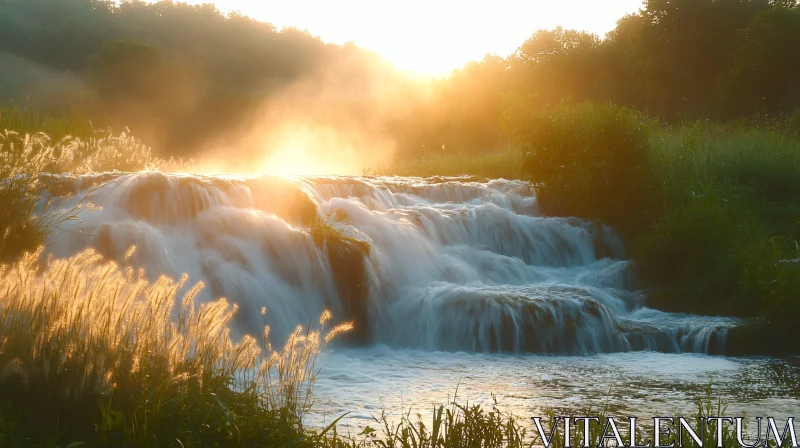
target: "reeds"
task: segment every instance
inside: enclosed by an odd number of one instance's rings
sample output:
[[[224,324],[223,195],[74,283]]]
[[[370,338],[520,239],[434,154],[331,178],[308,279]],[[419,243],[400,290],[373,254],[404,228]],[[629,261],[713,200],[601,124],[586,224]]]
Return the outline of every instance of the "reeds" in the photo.
[[[153,156],[149,147],[125,132],[116,135],[107,130],[82,131],[83,138],[67,135],[55,141],[42,132],[24,134],[0,127],[0,208],[5,212],[0,215],[0,262],[13,260],[25,251],[32,251],[42,243],[46,234],[57,229],[64,220],[75,219],[80,210],[54,211],[50,206],[49,195],[44,195],[47,186],[42,181],[42,174],[67,172],[76,173],[113,171],[138,171],[148,169],[175,171],[186,171],[194,162],[190,160],[176,159],[163,160]],[[40,117],[37,113],[0,108],[0,125],[14,125],[24,129],[49,119]],[[68,122],[62,130],[72,129]]]
[[[44,133],[57,141],[65,137],[70,136],[77,138],[88,138],[95,132],[95,127],[92,121],[88,119],[80,109],[76,108],[57,110],[43,111],[34,107],[27,107],[14,104],[0,106],[0,130],[13,130],[21,134],[29,134]]]
[[[19,436],[28,443],[42,439],[36,434],[48,434],[62,442],[79,442],[135,446],[152,446],[153,440],[254,446],[276,438],[313,440],[314,434],[304,434],[301,419],[310,406],[316,356],[325,341],[344,330],[340,327],[322,333],[330,314],[324,315],[315,329],[298,327],[281,350],[273,350],[268,339],[268,329],[259,337],[246,336],[237,342],[231,338],[229,323],[238,309],[223,299],[208,303],[196,303],[195,298],[203,284],[188,287],[186,276],[177,281],[164,277],[149,283],[142,273],[105,261],[90,249],[66,260],[51,260],[41,267],[41,252],[29,254],[16,263],[0,268],[0,400],[19,413],[23,428],[37,429]]]
[[[17,256],[22,252],[35,249],[41,243],[50,227],[59,223],[55,216],[44,211],[37,215],[33,213],[44,187],[40,181],[39,175],[50,167],[55,159],[49,138],[45,134],[20,135],[12,131],[0,132],[0,206],[4,212],[0,216],[0,261],[6,261]]]
[[[427,426],[421,414],[417,414],[413,418],[410,410],[401,416],[400,421],[393,422],[384,411],[381,416],[374,419],[380,429],[376,429],[366,426],[359,435],[358,440],[350,442],[352,447],[367,447],[373,446],[382,448],[397,447],[442,448],[484,448],[505,447],[512,448],[532,446],[534,439],[528,436],[526,429],[522,426],[520,417],[501,411],[496,400],[488,410],[479,405],[460,404],[454,396],[447,405],[440,405],[434,408],[430,418],[430,422]]]

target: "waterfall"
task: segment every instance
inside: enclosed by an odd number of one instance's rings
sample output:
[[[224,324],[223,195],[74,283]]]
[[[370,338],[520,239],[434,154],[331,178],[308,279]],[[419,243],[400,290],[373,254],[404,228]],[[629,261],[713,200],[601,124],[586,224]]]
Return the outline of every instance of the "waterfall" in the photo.
[[[259,332],[267,324],[276,338],[286,337],[297,325],[313,321],[327,308],[341,321],[355,321],[355,329],[342,343],[467,352],[508,352],[577,355],[634,350],[723,353],[726,333],[736,320],[665,313],[645,307],[622,243],[612,228],[581,219],[541,216],[532,190],[526,182],[467,178],[336,177],[208,176],[143,172],[134,174],[56,175],[47,177],[48,191],[41,199],[67,211],[80,204],[93,204],[79,212],[79,220],[67,221],[50,238],[48,249],[54,256],[68,256],[90,246],[108,258],[144,269],[148,277],[189,275],[191,282],[203,281],[202,301],[225,297],[239,305],[235,333]],[[137,248],[128,261],[123,257],[132,245]]]

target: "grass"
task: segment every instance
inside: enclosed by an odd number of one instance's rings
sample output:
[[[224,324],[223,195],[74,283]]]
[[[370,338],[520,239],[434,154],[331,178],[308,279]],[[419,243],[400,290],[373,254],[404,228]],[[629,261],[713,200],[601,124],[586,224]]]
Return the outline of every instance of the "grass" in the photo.
[[[321,346],[346,328],[339,327],[323,332],[331,314],[324,313],[316,329],[298,327],[281,350],[275,351],[269,343],[267,327],[262,335],[232,341],[228,324],[237,310],[224,299],[209,303],[194,303],[202,284],[188,287],[185,277],[177,281],[163,277],[150,284],[141,273],[106,261],[89,249],[67,260],[51,260],[42,268],[38,251],[0,269],[0,288],[4,291],[0,305],[0,405],[7,446],[63,446],[80,441],[95,446],[265,446],[282,445],[313,446],[321,435],[303,430],[302,417],[311,405],[311,385],[314,380],[314,363]]]
[[[77,173],[115,171],[138,171],[146,169],[159,169],[167,171],[184,171],[193,161],[177,159],[163,160],[154,156],[149,147],[127,133],[115,134],[110,129],[94,129],[91,123],[76,111],[59,115],[44,115],[34,109],[21,109],[15,106],[0,107],[0,176],[3,182],[0,188],[0,206],[4,212],[0,218],[0,261],[13,260],[24,252],[33,250],[42,243],[46,234],[58,228],[64,219],[75,219],[78,209],[63,213],[56,213],[46,204],[40,204],[38,212],[34,214],[37,203],[46,187],[42,177],[45,173]],[[38,132],[39,128],[53,133]]]
[[[22,136],[10,130],[0,133],[0,187],[0,206],[4,210],[0,217],[0,261],[13,260],[24,252],[33,250],[42,243],[46,234],[56,228],[66,219],[73,219],[75,210],[65,213],[56,213],[51,210],[48,203],[44,204],[40,213],[34,213],[45,187],[42,181],[41,174],[53,168],[58,160],[56,153],[59,149],[51,145],[49,138],[45,134],[27,135]]]
[[[496,400],[491,409],[485,409],[479,405],[459,404],[455,397],[448,404],[434,407],[428,426],[420,414],[412,415],[410,409],[396,422],[391,422],[384,410],[380,416],[373,419],[380,429],[365,426],[359,435],[359,439],[349,441],[352,447],[418,447],[465,448],[502,447],[515,448],[533,445],[533,441],[517,416],[499,410]]]
[[[49,173],[92,171],[94,167],[122,166],[126,168],[144,168],[141,163],[152,160],[148,150],[135,140],[127,136],[95,138],[84,141],[68,137],[56,142],[43,133],[23,135],[7,130],[0,134],[0,178],[2,182],[0,189],[0,205],[4,212],[0,218],[0,261],[8,261],[17,258],[24,252],[36,249],[43,241],[46,234],[58,228],[62,221],[75,218],[80,209],[56,212],[52,209],[49,202],[37,205],[46,188],[43,175]]]
[[[645,236],[636,241],[633,251],[645,283],[657,286],[669,284],[678,286],[694,302],[696,311],[710,313],[722,309],[728,314],[751,315],[760,312],[767,319],[788,326],[800,315],[800,284],[794,280],[797,272],[792,265],[780,261],[798,258],[796,242],[800,240],[800,209],[797,205],[800,176],[800,139],[784,131],[749,125],[696,123],[676,129],[662,128],[652,136],[653,167],[650,175],[661,187],[660,208]]]
[[[712,380],[705,388],[703,394],[695,397],[695,411],[693,421],[690,416],[677,410],[669,434],[662,438],[662,446],[680,446],[692,448],[717,446],[717,422],[711,421],[704,431],[699,429],[707,417],[727,416],[727,401],[715,396]],[[603,436],[610,417],[606,403],[597,411],[590,406],[574,414],[559,414],[564,417],[587,416],[598,417],[596,424],[590,424],[588,435],[582,421],[574,426],[569,441],[564,441],[563,420],[560,422],[562,431],[555,431],[551,442],[553,447],[571,446],[576,447],[585,446],[583,441],[588,440],[591,447],[603,446]],[[653,442],[654,428],[643,419],[637,425],[635,433],[632,438],[630,428],[624,426],[619,430],[622,441],[635,440],[637,446],[647,446],[647,442]],[[738,447],[735,427],[723,425],[722,432],[722,447]],[[678,430],[678,417],[686,418],[691,427],[697,431],[702,445],[697,444],[685,429],[681,428],[680,444]],[[553,409],[546,409],[545,414],[546,418],[542,425],[546,433],[556,420],[557,412]],[[629,417],[616,416],[615,423],[624,425]],[[537,433],[535,437],[539,444],[544,444]],[[613,432],[610,430],[604,435],[613,436]],[[747,430],[746,419],[742,429]],[[606,444],[614,444],[606,440]]]
[[[72,109],[53,111],[43,111],[37,108],[29,107],[22,107],[16,104],[0,106],[0,130],[12,130],[20,134],[32,134],[43,133],[56,141],[69,137],[85,139],[94,136],[95,126],[83,113],[80,109]]]
[[[431,151],[426,155],[409,159],[399,158],[387,166],[378,168],[375,172],[368,170],[363,174],[429,177],[444,176],[461,176],[468,175],[489,178],[519,179],[522,173],[518,157],[519,152],[517,148],[509,145],[484,152],[472,153],[451,153],[443,151]]]
[[[4,447],[43,446],[117,446],[136,447],[167,446],[234,446],[405,447],[409,446],[472,447],[522,446],[526,436],[517,418],[497,410],[453,403],[435,410],[430,426],[406,414],[398,423],[390,422],[385,413],[374,420],[381,425],[381,432],[366,426],[359,435],[339,435],[334,424],[321,430],[303,427],[302,416],[312,408],[316,358],[322,346],[350,328],[345,324],[326,330],[331,314],[324,313],[315,329],[298,327],[280,351],[272,350],[268,328],[258,337],[246,336],[236,343],[231,337],[228,325],[237,310],[224,299],[201,304],[194,301],[203,284],[189,287],[186,277],[176,281],[163,277],[152,283],[144,279],[142,272],[105,261],[90,249],[68,259],[50,260],[41,266],[41,252],[30,253],[15,263],[0,268],[0,289],[4,290],[0,305],[0,445]]]
[[[376,427],[366,426],[357,434],[339,434],[336,421],[324,429],[303,427],[302,416],[313,407],[312,389],[315,378],[315,362],[322,346],[350,328],[346,324],[325,330],[331,314],[324,312],[314,329],[298,327],[280,351],[270,345],[268,327],[261,335],[232,340],[228,326],[237,310],[224,299],[201,304],[194,301],[203,284],[188,286],[186,276],[177,281],[163,277],[152,283],[144,279],[142,272],[106,261],[90,249],[68,259],[41,262],[41,252],[30,253],[15,263],[0,268],[2,296],[0,311],[0,447],[46,446],[51,447],[106,446],[143,447],[237,446],[246,447],[290,446],[299,447],[531,447],[536,441],[520,417],[501,411],[496,401],[489,409],[453,400],[435,407],[428,421],[408,410],[398,421],[390,419],[385,412],[373,419]],[[710,386],[707,395],[698,399],[698,415],[724,415],[724,408],[714,408]],[[594,426],[589,440],[598,440],[600,427]],[[577,415],[597,415],[590,408]],[[573,435],[578,441],[583,436],[579,429]],[[599,415],[608,417],[604,408]]]

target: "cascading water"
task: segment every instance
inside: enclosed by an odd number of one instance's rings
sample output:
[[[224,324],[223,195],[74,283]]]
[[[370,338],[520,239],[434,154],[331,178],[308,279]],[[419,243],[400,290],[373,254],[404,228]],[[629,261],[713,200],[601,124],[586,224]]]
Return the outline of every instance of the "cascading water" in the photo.
[[[277,339],[329,309],[339,320],[355,320],[356,331],[347,338],[348,343],[428,350],[586,355],[599,352],[640,351],[723,353],[727,330],[736,320],[664,313],[644,307],[621,243],[614,230],[576,218],[554,218],[540,215],[533,192],[525,182],[504,180],[328,177],[301,178],[171,175],[147,171],[137,174],[65,175],[50,177],[50,191],[59,208],[70,209],[82,201],[100,208],[83,210],[78,221],[65,221],[48,246],[56,256],[67,256],[89,246],[120,262],[131,245],[138,248],[128,263],[144,268],[149,276],[189,274],[189,279],[206,283],[202,299],[225,297],[239,304],[238,333],[257,331],[268,323]]]

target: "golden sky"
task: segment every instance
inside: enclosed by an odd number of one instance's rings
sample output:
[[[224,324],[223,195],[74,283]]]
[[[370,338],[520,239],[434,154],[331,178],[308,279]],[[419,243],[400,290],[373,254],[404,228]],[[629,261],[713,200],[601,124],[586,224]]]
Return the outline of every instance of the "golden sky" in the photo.
[[[271,22],[279,28],[293,26],[304,29],[328,42],[343,43],[354,40],[359,46],[376,51],[399,68],[426,75],[443,75],[471,60],[480,59],[487,53],[505,56],[511,53],[536,30],[558,26],[585,30],[603,35],[614,27],[617,20],[627,13],[635,12],[642,5],[642,0],[489,0],[483,1],[461,0],[212,0],[221,11],[235,10],[262,21]],[[206,3],[210,0],[189,0],[189,3]]]

